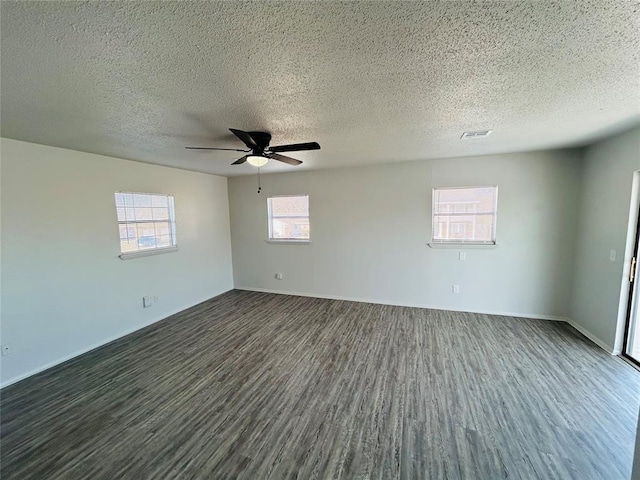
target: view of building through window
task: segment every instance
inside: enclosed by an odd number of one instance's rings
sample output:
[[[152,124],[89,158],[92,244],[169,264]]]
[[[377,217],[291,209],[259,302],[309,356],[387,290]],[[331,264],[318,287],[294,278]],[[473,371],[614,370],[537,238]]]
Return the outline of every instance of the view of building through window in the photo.
[[[158,249],[176,246],[174,205],[173,196],[162,194],[132,193],[116,192],[115,197],[120,236],[121,253],[128,253],[146,250]]]
[[[433,189],[433,196],[432,241],[436,243],[444,243],[495,244],[495,239],[497,211],[497,186],[489,186],[487,187],[444,188]]]
[[[268,198],[269,239],[274,240],[310,240],[309,199],[308,195],[300,195],[298,196],[281,196]]]

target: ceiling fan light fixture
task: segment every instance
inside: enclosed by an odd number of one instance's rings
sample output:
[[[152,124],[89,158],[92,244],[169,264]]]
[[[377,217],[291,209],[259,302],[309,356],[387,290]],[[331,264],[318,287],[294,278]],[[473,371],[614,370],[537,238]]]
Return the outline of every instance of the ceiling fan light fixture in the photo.
[[[229,130],[245,144],[249,150],[212,147],[184,147],[193,150],[214,150],[237,151],[245,153],[250,153],[235,161],[230,165],[240,165],[247,162],[251,165],[259,168],[265,165],[271,160],[284,163],[293,166],[302,165],[302,161],[281,154],[280,152],[315,150],[320,150],[320,145],[316,142],[310,142],[293,144],[281,145],[270,147],[271,134],[267,132],[247,132],[235,129]]]
[[[247,156],[247,162],[251,165],[255,167],[261,167],[267,164],[269,159],[266,157],[258,155],[251,155]]]

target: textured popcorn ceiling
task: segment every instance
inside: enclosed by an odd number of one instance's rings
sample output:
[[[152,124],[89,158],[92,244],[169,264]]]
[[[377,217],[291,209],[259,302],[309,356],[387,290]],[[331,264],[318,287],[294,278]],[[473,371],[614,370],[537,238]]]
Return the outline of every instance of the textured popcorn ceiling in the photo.
[[[318,140],[323,150],[290,155],[305,161],[299,168],[270,162],[265,171],[334,167],[528,150],[580,145],[637,122],[640,117],[639,6],[638,1],[555,1],[495,2],[247,2],[61,2],[1,2],[1,132],[4,137],[224,175],[255,173],[251,165],[229,166],[239,156],[232,152],[203,153],[183,150],[184,145],[242,147],[227,128],[270,131],[275,144]],[[463,130],[494,129],[487,139],[459,140]]]

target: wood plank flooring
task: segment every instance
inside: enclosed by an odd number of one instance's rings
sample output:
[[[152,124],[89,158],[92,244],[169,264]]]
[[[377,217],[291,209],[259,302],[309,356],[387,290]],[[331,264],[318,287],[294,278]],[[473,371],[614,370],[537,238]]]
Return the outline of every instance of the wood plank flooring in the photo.
[[[581,479],[629,479],[640,396],[640,372],[596,347],[565,323],[237,291],[232,291],[1,391],[1,475],[3,479],[198,479]]]

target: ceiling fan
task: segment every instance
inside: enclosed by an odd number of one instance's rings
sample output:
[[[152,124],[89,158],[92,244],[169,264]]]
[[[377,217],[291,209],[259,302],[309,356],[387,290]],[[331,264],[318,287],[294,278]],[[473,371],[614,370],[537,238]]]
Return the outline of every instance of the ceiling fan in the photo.
[[[296,166],[302,163],[301,161],[287,156],[282,155],[278,152],[285,152],[309,150],[316,150],[320,149],[320,145],[316,142],[301,143],[268,147],[271,140],[271,135],[266,132],[247,132],[231,128],[229,130],[234,134],[246,145],[249,150],[224,148],[206,147],[185,147],[186,149],[197,150],[217,150],[236,151],[249,153],[231,164],[238,165],[247,162],[252,165],[258,167],[262,167],[271,159],[286,163],[290,165]]]

